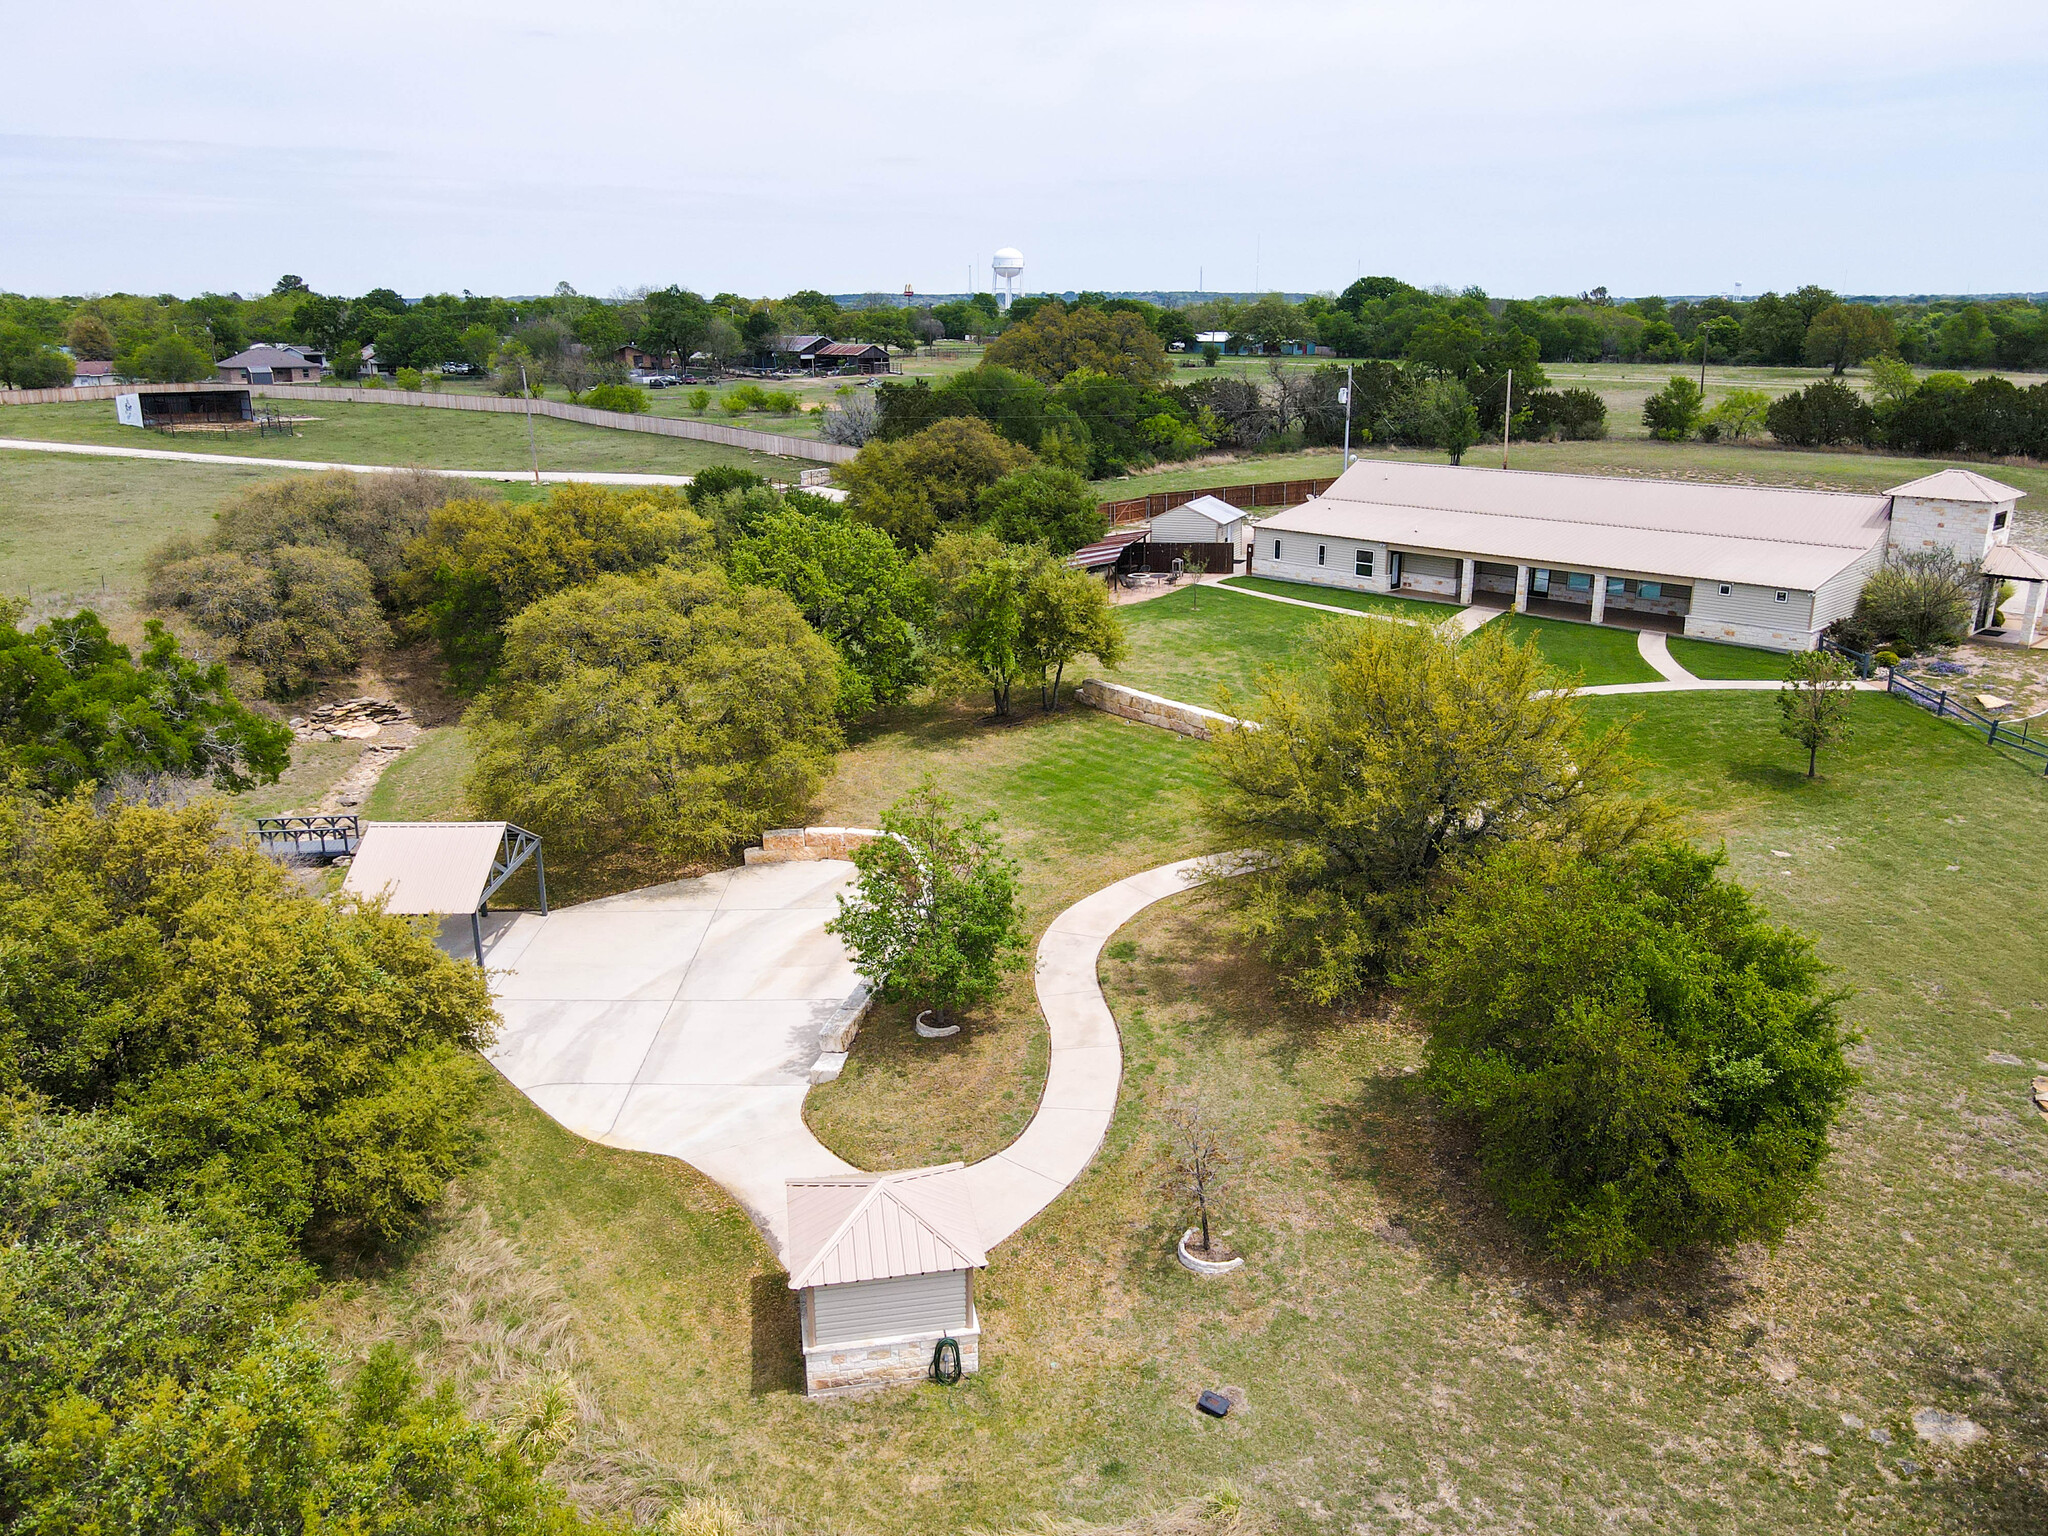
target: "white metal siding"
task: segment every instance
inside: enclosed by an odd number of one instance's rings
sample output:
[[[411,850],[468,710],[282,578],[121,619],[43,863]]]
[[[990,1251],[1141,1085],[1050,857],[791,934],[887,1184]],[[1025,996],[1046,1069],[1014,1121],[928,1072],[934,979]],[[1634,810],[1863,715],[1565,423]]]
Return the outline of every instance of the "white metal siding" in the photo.
[[[1199,512],[1190,512],[1183,508],[1174,508],[1152,519],[1149,537],[1152,541],[1162,543],[1236,543],[1240,541],[1244,526],[1242,517],[1220,525]]]
[[[1268,533],[1255,537],[1251,573],[1265,577],[1358,590],[1386,592],[1387,556],[1384,545],[1293,534],[1279,535]],[[1373,576],[1361,577],[1356,574],[1356,556],[1361,547],[1373,552]],[[1327,548],[1326,563],[1317,564],[1317,547]],[[1276,541],[1282,553],[1274,555]]]
[[[967,1271],[950,1271],[942,1273],[811,1288],[813,1343],[819,1345],[855,1342],[966,1327],[968,1319]]]
[[[1819,630],[1851,614],[1865,582],[1883,564],[1885,545],[1875,546],[1861,559],[1825,584],[1813,595],[1812,628]]]
[[[1724,596],[1720,591],[1721,583],[1703,581],[1694,583],[1690,613],[1693,617],[1747,627],[1794,632],[1809,632],[1816,627],[1812,622],[1813,594],[1795,589],[1779,589],[1731,583],[1731,591]],[[1787,590],[1787,601],[1776,601],[1776,591]]]

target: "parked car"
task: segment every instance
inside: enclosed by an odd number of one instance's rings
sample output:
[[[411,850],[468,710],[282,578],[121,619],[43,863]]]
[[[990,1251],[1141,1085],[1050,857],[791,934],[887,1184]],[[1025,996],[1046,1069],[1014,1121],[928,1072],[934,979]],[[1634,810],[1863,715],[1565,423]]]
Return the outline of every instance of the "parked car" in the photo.
[[[478,372],[476,366],[468,362],[460,361],[452,361],[441,363],[437,371],[444,376],[468,376]]]

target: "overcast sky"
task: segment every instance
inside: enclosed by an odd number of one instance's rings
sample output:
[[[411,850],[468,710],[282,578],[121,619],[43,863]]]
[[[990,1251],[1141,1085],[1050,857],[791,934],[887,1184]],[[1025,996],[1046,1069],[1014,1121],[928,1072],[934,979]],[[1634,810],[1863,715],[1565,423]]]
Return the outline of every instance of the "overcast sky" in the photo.
[[[32,292],[265,290],[287,270],[326,292],[545,292],[564,278],[586,293],[675,282],[704,291],[950,291],[986,284],[995,247],[1023,249],[1026,289],[1339,289],[1363,271],[1506,294],[1755,292],[1815,281],[1849,293],[2048,290],[2048,5],[2041,0],[1727,0],[1711,7],[1597,0],[1428,0],[1343,4],[1035,0],[1032,4],[456,0],[330,4],[0,3],[11,68],[0,110],[0,288]]]

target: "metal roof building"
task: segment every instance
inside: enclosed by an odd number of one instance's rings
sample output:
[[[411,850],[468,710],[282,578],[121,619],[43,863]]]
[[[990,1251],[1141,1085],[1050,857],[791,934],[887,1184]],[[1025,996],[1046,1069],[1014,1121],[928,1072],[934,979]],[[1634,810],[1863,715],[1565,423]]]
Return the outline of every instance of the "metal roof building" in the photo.
[[[480,917],[488,901],[529,857],[535,861],[541,914],[548,912],[540,837],[510,823],[498,822],[371,822],[363,826],[342,890],[365,899],[383,898],[387,912],[408,915],[469,915],[478,964],[484,963]]]

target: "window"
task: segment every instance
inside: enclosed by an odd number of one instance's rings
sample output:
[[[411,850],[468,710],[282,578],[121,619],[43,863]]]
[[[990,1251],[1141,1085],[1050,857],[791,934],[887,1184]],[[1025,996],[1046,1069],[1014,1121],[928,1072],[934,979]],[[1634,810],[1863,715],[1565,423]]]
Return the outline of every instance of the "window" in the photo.
[[[1316,563],[1321,566],[1326,564],[1327,546],[1318,544],[1317,551]]]
[[[1994,516],[1992,526],[1994,531],[2003,529],[2006,525],[2008,516],[2007,511],[1999,511]]]
[[[1654,599],[1660,597],[1662,592],[1661,584],[1654,582],[1641,582],[1636,584],[1638,596],[1645,598]]]
[[[1371,578],[1374,574],[1374,551],[1368,548],[1358,548],[1355,553],[1355,574],[1362,578]]]
[[[1784,603],[1788,601],[1788,592],[1784,590],[1778,590],[1775,594],[1775,601],[1779,603]]]
[[[1273,558],[1278,559],[1282,558],[1282,548],[1281,541],[1276,538],[1273,545]]]
[[[1592,584],[1592,577],[1589,573],[1572,572],[1567,574],[1567,589],[1573,591],[1590,591]]]
[[[1725,583],[1718,585],[1718,593],[1722,596],[1728,596],[1732,594],[1732,585]]]
[[[1629,594],[1634,588],[1635,583],[1626,579],[1611,576],[1606,579],[1606,593],[1610,597]]]

